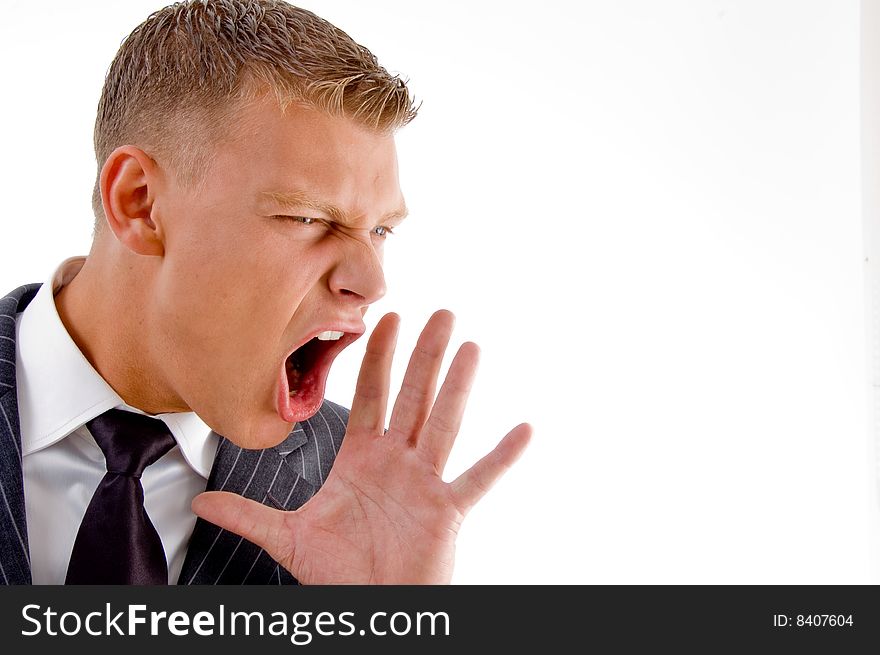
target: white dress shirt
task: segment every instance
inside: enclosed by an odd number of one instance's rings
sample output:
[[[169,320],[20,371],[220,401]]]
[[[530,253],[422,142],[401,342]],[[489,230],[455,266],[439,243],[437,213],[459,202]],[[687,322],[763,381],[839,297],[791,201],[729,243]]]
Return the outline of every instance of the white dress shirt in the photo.
[[[146,413],[127,405],[93,367],[75,344],[59,317],[53,296],[79,272],[86,257],[76,257],[65,260],[22,313],[16,315],[17,342],[16,378],[22,445],[24,487],[32,576],[34,584],[63,584],[76,535],[87,507],[106,470],[105,457],[84,423],[114,407],[142,414]],[[163,543],[169,568],[169,582],[176,584],[196,518],[190,509],[191,500],[205,488],[217,447],[218,436],[193,412],[154,415],[167,424],[178,445],[146,470],[142,477],[147,511]]]

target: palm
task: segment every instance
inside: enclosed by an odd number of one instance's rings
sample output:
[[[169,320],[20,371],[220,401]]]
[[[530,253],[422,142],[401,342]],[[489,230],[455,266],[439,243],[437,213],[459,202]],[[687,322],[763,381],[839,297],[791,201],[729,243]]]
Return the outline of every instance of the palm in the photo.
[[[354,437],[341,450],[327,481],[318,493],[300,509],[299,529],[291,532],[292,539],[289,554],[278,561],[305,583],[369,583],[390,581],[408,583],[448,581],[451,577],[456,533],[464,514],[453,504],[446,486],[439,479],[430,464],[420,460],[416,453],[387,442],[378,443],[369,454]]]
[[[199,515],[260,545],[301,582],[308,584],[350,583],[367,584],[448,583],[452,575],[456,535],[466,513],[515,460],[527,444],[531,429],[526,424],[514,429],[494,450],[450,484],[440,478],[458,430],[479,354],[474,344],[464,344],[455,358],[437,400],[433,402],[437,376],[453,323],[449,312],[437,312],[428,323],[411,360],[386,433],[383,429],[388,398],[388,381],[398,321],[395,315],[383,317],[370,339],[358,383],[345,440],[327,479],[315,496],[295,512],[281,512],[231,494],[213,492],[201,495],[193,505]]]

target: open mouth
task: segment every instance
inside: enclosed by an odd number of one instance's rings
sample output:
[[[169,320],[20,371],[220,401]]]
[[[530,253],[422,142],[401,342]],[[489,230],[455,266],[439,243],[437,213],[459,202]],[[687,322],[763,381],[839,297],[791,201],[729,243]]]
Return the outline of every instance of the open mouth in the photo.
[[[347,346],[359,337],[361,333],[326,330],[316,335],[294,350],[285,360],[281,368],[278,387],[277,402],[278,415],[286,422],[293,423],[304,420],[314,415],[322,404],[330,367],[336,356]]]

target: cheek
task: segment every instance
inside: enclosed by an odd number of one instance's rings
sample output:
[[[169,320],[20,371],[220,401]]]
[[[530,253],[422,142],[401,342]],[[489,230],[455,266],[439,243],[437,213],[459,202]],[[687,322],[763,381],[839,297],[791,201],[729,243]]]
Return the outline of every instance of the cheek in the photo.
[[[232,215],[207,214],[200,212],[190,214],[188,223],[180,226],[177,232],[170,234],[162,274],[164,303],[186,318],[177,330],[188,332],[187,340],[201,339],[215,347],[235,336],[238,342],[249,341],[248,336],[270,339],[284,331],[303,299],[312,293],[331,269],[344,245],[331,238],[311,239],[293,238],[300,233],[282,230],[282,225],[258,220],[244,221]]]
[[[236,248],[223,247],[218,241],[208,238],[192,247],[181,247],[167,252],[163,265],[159,299],[173,338],[180,346],[203,354],[207,350],[230,353],[236,350],[238,345],[249,342],[248,335],[267,325],[267,312],[271,312],[271,295],[265,293],[268,272],[264,263],[240,245]]]
[[[273,267],[270,259],[272,242],[256,225],[248,225],[243,221],[227,215],[216,215],[211,219],[200,214],[193,214],[189,224],[177,234],[170,236],[163,266],[166,270],[165,276],[188,301],[198,306],[234,305],[217,309],[231,311],[254,294],[254,290],[264,284]]]

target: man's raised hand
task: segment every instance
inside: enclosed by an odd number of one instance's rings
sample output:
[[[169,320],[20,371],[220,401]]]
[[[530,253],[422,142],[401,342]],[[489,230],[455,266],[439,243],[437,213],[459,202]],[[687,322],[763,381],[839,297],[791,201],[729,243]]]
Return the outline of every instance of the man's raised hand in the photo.
[[[462,344],[434,401],[437,378],[455,319],[450,312],[439,310],[428,321],[413,352],[385,434],[391,367],[400,319],[395,313],[384,316],[371,334],[359,376],[345,438],[324,485],[297,511],[281,511],[228,492],[208,492],[197,496],[192,505],[196,514],[259,545],[303,584],[428,584],[449,583],[453,571],[455,540],[464,516],[524,451],[532,432],[528,423],[517,426],[487,455],[449,484],[441,480],[444,468],[458,431],[478,363],[479,350],[474,343]]]

